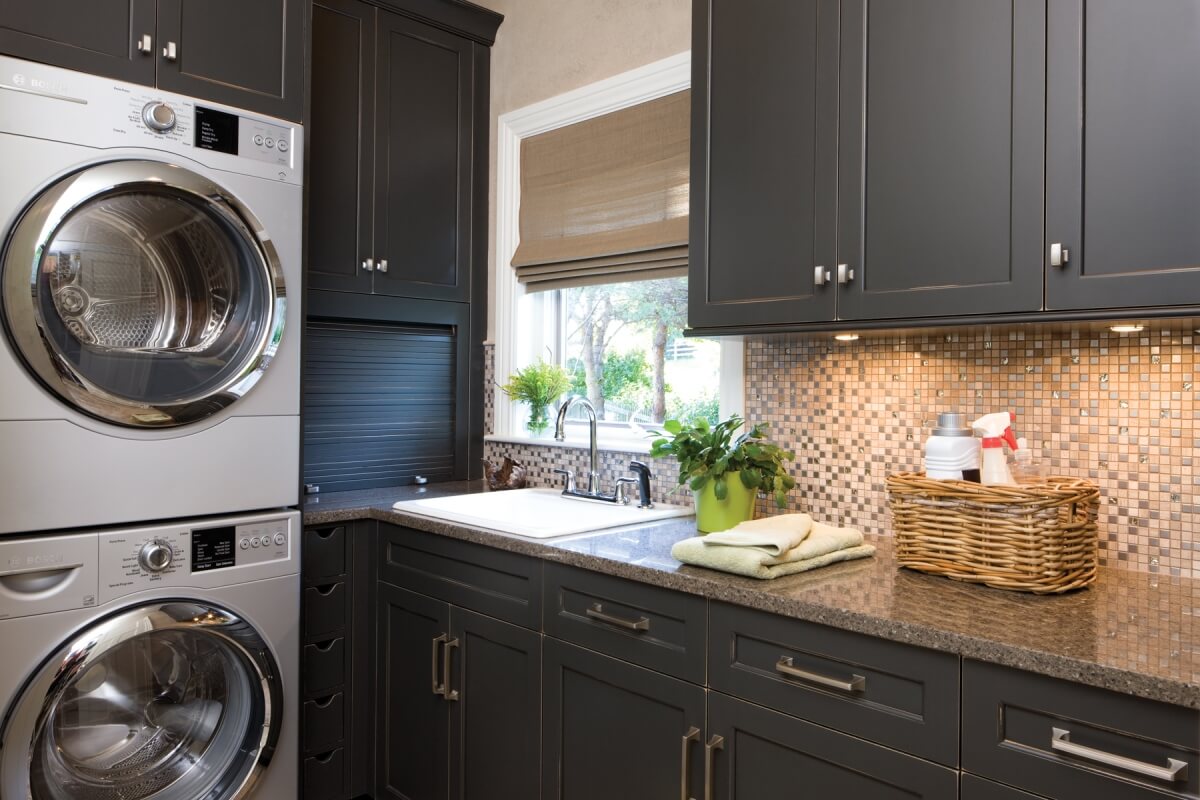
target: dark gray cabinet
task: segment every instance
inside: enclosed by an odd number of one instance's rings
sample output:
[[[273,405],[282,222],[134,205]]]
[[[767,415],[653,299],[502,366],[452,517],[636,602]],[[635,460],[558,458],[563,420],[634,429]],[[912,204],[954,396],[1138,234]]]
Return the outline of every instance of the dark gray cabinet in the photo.
[[[4,4],[0,20],[0,53],[130,82],[154,85],[156,59],[155,50],[156,0],[92,0],[83,4],[77,0],[13,0]],[[149,44],[144,46],[143,37],[149,37]]]
[[[959,800],[1040,800],[1037,796],[965,773],[961,776]]]
[[[318,0],[314,5],[313,71],[310,144],[313,168],[310,175],[309,284],[311,288],[472,303],[486,279],[486,223],[475,202],[486,190],[486,149],[478,145],[486,139],[488,79],[488,47],[483,43],[402,14],[379,9],[358,0]]]
[[[1048,15],[1047,193],[1047,307],[1053,309],[1100,309],[1196,304],[1200,291],[1200,103],[1200,47],[1200,4],[1194,0],[1142,4],[1125,0],[1052,0]],[[1054,258],[1049,249],[1057,245],[1068,252],[1069,258]]]
[[[301,0],[103,0],[85,3],[51,0],[44,2],[15,2],[6,4],[0,26],[0,51],[16,56],[137,83],[287,119],[301,120],[303,104],[303,57],[306,4]]]
[[[542,728],[544,739],[542,797],[546,800],[661,800],[665,798],[700,796],[706,692],[700,687],[549,638],[544,647]]]
[[[903,4],[849,0],[842,3],[841,112],[838,181],[838,315],[839,319],[878,319],[1036,311],[1041,308],[1045,75],[1045,0],[997,3],[992,0],[915,0]]]
[[[836,289],[823,275],[834,267],[836,257],[838,0],[800,0],[783,4],[772,0],[696,0],[693,5],[692,145],[689,268],[689,324],[695,327],[765,324],[834,319]]]
[[[758,800],[800,792],[806,797],[873,800],[924,798],[930,800],[955,800],[958,796],[958,772],[736,699],[712,691],[709,700],[709,722],[706,758],[712,763],[705,770],[712,775],[713,791],[704,795],[719,800]]]

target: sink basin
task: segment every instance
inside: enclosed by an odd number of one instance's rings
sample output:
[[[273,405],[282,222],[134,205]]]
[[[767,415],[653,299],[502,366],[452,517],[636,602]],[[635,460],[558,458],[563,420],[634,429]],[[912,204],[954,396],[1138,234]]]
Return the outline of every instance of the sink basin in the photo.
[[[691,515],[691,508],[659,505],[649,509],[639,509],[634,504],[624,505],[565,497],[558,490],[543,488],[523,489],[403,501],[393,504],[397,511],[539,539],[550,538]]]

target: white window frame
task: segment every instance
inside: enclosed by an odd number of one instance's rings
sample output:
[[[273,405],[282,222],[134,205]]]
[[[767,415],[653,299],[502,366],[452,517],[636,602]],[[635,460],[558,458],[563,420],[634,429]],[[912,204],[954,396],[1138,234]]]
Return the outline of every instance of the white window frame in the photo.
[[[500,116],[497,123],[496,196],[496,228],[493,281],[495,319],[494,332],[494,368],[497,383],[503,383],[518,364],[518,356],[551,352],[556,359],[560,356],[561,338],[544,314],[540,331],[519,326],[517,308],[525,292],[510,265],[519,240],[520,174],[520,145],[522,139],[662,97],[690,87],[691,53],[687,51]],[[722,418],[735,414],[744,414],[743,345],[740,337],[721,338],[721,378],[719,390],[719,407]],[[553,445],[552,439],[534,439],[524,435],[524,406],[511,401],[498,387],[494,387],[494,431],[488,440]],[[608,429],[601,432],[600,448],[628,452],[648,452],[649,446],[645,438],[632,432],[618,434]],[[582,432],[572,429],[564,446],[578,446]]]

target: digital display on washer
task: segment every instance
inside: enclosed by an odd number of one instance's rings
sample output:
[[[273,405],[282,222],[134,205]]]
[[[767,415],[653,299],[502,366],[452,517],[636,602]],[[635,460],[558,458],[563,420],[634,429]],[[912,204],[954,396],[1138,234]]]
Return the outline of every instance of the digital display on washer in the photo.
[[[192,572],[197,572],[234,566],[236,562],[235,545],[235,527],[231,526],[219,527],[192,531]]]
[[[239,117],[233,114],[196,105],[195,112],[195,135],[194,144],[198,148],[226,153],[234,155],[238,155],[238,141]]]

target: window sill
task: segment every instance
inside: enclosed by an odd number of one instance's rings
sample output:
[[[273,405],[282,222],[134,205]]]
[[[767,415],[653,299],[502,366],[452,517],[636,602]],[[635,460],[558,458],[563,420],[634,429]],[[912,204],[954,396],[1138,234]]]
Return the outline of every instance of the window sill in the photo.
[[[540,438],[524,436],[497,435],[493,434],[483,437],[489,442],[559,448],[587,449],[589,444],[587,439],[569,438],[564,442],[559,442],[550,437]],[[648,455],[650,451],[650,442],[632,439],[605,440],[601,438],[598,442],[598,450],[605,452],[631,453]]]

